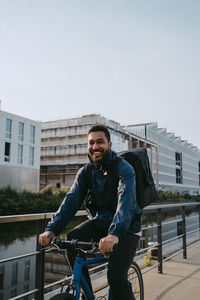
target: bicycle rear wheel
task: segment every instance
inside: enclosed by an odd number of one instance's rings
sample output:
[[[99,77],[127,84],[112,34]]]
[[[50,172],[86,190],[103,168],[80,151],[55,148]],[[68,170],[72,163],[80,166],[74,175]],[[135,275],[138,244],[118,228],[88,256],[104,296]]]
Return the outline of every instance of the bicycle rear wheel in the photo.
[[[61,293],[59,294],[52,296],[54,297],[49,298],[49,300],[75,300],[75,296],[71,294],[67,293]]]
[[[129,282],[132,284],[132,289],[135,296],[136,300],[144,300],[144,290],[142,274],[140,270],[140,268],[136,262],[133,262],[130,267],[128,273],[128,278]]]

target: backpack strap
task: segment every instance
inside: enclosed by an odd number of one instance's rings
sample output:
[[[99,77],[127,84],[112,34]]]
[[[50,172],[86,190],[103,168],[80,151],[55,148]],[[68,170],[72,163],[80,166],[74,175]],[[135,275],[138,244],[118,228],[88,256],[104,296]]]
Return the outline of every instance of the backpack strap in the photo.
[[[84,166],[84,170],[86,182],[88,189],[90,189],[91,185],[90,181],[92,173],[92,165],[90,162],[88,163]]]
[[[117,185],[119,181],[118,168],[118,166],[120,162],[122,159],[121,157],[117,156],[117,157],[113,163],[108,171],[108,173],[112,181],[115,185]]]

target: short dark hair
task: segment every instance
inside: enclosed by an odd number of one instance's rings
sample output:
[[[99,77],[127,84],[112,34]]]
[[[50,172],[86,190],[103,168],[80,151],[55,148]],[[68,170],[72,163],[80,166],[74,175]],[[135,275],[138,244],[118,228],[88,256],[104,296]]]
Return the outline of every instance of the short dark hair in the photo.
[[[88,135],[92,132],[97,132],[99,131],[104,132],[109,143],[110,141],[110,134],[106,126],[101,124],[94,124],[96,125],[92,125],[88,131]]]

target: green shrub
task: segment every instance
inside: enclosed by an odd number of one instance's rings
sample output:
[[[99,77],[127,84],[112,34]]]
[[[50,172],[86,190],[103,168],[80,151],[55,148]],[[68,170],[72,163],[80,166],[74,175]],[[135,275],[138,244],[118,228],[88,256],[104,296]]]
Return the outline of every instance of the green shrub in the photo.
[[[53,194],[52,190],[48,190],[43,193],[34,193],[27,191],[19,192],[9,187],[0,189],[0,215],[10,215],[27,214],[38,213],[49,212],[53,212],[57,210],[63,200],[66,193]]]
[[[70,190],[67,187],[64,191],[59,189],[55,194],[50,188],[42,193],[33,193],[28,191],[18,192],[16,190],[12,189],[8,186],[8,187],[0,189],[0,215],[11,215],[26,214],[39,213],[50,212],[54,212],[58,209],[66,194]],[[187,200],[192,201],[200,201],[200,195],[192,196],[187,194],[183,195],[178,195],[171,192],[167,191],[158,190],[159,202],[179,202]],[[85,209],[85,202],[84,200],[81,209]]]

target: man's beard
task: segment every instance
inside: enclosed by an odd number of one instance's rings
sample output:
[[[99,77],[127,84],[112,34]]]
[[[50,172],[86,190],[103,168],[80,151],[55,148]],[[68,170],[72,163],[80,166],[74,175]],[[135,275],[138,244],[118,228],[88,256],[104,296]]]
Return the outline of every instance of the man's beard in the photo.
[[[102,165],[108,158],[110,154],[110,149],[108,149],[104,154],[102,158],[103,159],[101,159],[97,161],[93,161],[94,163],[94,164],[98,165]]]

